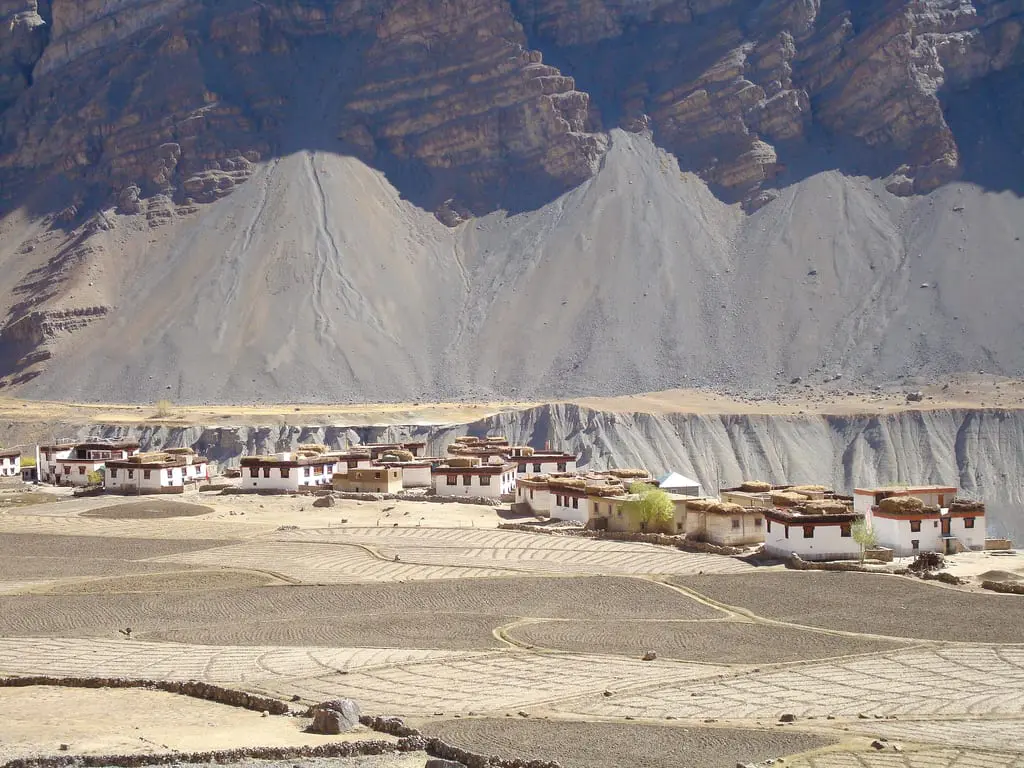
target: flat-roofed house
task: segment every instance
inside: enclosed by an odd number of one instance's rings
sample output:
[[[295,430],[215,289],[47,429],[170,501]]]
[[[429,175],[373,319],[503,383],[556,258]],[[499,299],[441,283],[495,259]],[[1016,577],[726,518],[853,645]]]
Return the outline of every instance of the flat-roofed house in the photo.
[[[418,458],[411,460],[400,460],[389,454],[384,454],[382,458],[376,461],[373,466],[385,467],[399,470],[401,474],[402,488],[431,488],[432,480],[431,470],[434,463],[430,458]]]
[[[516,484],[516,502],[529,510],[532,514],[542,517],[547,517],[551,515],[552,495],[550,487],[550,477],[546,475],[527,475],[522,477],[517,477]]]
[[[674,507],[672,520],[660,522],[643,520],[630,503],[639,499],[639,494],[625,493],[622,486],[609,485],[605,487],[597,486],[589,486],[587,499],[589,518],[588,527],[597,530],[606,530],[614,532],[653,533],[663,533],[673,535],[680,535],[686,532],[686,510],[685,503],[688,497],[666,492]]]
[[[0,453],[0,477],[21,477],[21,452],[18,450],[2,450]]]
[[[70,440],[63,440],[54,444],[37,446],[37,480],[42,483],[56,484],[57,478],[56,460],[69,457],[77,442]]]
[[[69,451],[61,450],[55,451],[52,463],[54,483],[59,485],[80,486],[88,485],[90,474],[102,470],[108,460],[123,460],[138,453],[139,445],[136,441],[115,441],[93,440],[73,445]]]
[[[392,494],[400,492],[403,488],[402,473],[401,469],[379,465],[368,468],[361,468],[349,469],[346,474],[334,475],[333,486],[336,490],[353,493],[385,493]]]
[[[336,464],[336,457],[330,454],[281,452],[273,455],[245,457],[241,459],[241,488],[259,491],[293,492],[331,485]]]
[[[748,507],[733,503],[711,498],[687,498],[684,503],[686,510],[686,534],[688,538],[723,546],[751,546],[765,541],[765,508],[752,506]]]
[[[913,556],[921,552],[937,552],[949,555],[962,550],[984,550],[986,537],[985,504],[956,497],[957,488],[950,486],[908,486],[882,488],[856,489],[854,493],[855,507],[863,511],[880,545],[891,549],[896,557]]]
[[[548,450],[540,451],[524,446],[514,446],[508,456],[509,460],[516,464],[517,477],[523,477],[527,475],[570,473],[577,471],[578,455],[565,452]]]
[[[516,484],[515,466],[500,459],[486,463],[474,456],[460,456],[450,458],[432,467],[432,490],[435,495],[452,497],[465,496],[489,498],[499,500],[503,496],[514,493]]]
[[[332,475],[343,475],[353,469],[363,469],[373,467],[373,462],[370,452],[361,449],[339,452],[331,452],[324,455],[333,459],[334,463],[332,471]]]
[[[208,460],[191,452],[180,451],[176,453],[164,452],[139,453],[122,460],[107,460],[104,478],[104,488],[107,492],[130,494],[164,494],[183,493],[188,487],[196,487],[199,483],[208,480]]]
[[[863,517],[853,509],[852,505],[837,499],[810,501],[792,506],[764,509],[765,527],[765,552],[778,557],[788,557],[794,553],[804,560],[828,560],[859,559],[861,552],[860,545],[853,539],[852,526]]]

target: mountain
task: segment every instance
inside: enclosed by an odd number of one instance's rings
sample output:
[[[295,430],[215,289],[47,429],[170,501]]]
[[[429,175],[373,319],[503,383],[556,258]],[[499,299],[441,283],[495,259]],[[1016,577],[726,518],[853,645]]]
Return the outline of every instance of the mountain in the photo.
[[[861,382],[971,370],[1017,375],[1023,372],[1024,203],[1024,0],[258,0],[0,0],[0,281],[0,372],[5,390],[29,397],[140,402],[166,397],[180,401],[516,398],[653,390],[686,384],[767,390],[794,377]]]

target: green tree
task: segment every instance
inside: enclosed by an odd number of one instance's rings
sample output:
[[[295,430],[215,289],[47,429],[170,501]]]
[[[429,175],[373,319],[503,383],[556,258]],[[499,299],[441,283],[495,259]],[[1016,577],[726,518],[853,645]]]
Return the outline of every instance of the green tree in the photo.
[[[169,418],[172,414],[173,405],[170,400],[162,399],[156,403],[156,416],[159,418]]]
[[[635,516],[639,519],[643,531],[647,532],[651,528],[662,527],[670,529],[674,518],[674,505],[667,493],[655,487],[642,483],[634,483],[630,486],[629,493],[635,497],[624,504],[627,512],[631,517]]]
[[[95,486],[102,485],[103,481],[103,474],[99,471],[93,471],[87,474],[87,483],[91,486]]]
[[[851,531],[852,537],[856,543],[860,544],[860,562],[863,564],[865,557],[866,550],[878,545],[877,535],[863,518],[853,523]]]

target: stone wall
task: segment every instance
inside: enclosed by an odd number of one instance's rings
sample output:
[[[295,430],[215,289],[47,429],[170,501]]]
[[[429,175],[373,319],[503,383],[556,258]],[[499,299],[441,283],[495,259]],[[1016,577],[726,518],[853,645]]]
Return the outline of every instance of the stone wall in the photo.
[[[499,525],[499,529],[551,535],[559,535],[653,544],[674,547],[684,551],[732,556],[744,554],[744,549],[717,545],[690,539],[684,536],[654,533],[598,531],[580,528],[550,528],[524,523],[505,523]]]
[[[1000,593],[1009,594],[1024,595],[1024,584],[1018,584],[994,581],[982,581],[982,588]]]

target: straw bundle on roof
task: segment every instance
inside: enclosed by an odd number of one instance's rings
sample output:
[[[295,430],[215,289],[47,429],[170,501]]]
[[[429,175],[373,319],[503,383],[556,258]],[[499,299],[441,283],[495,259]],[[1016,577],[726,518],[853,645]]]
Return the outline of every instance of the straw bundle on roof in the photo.
[[[508,444],[508,439],[503,436],[489,436],[485,438],[485,442],[489,444]]]
[[[584,487],[588,495],[604,497],[618,496],[624,493],[623,487],[618,485],[595,485],[588,484]]]
[[[747,480],[740,485],[740,489],[746,492],[757,493],[770,491],[772,487],[771,484],[763,481],[753,480]]]
[[[718,514],[726,515],[741,514],[743,513],[745,508],[737,504],[725,502],[716,502],[707,511]]]
[[[164,452],[171,455],[195,455],[195,451],[189,447],[176,447],[174,448],[166,448]]]
[[[808,500],[806,496],[802,494],[790,491],[775,491],[770,494],[772,503],[781,507],[788,507],[795,506]]]
[[[170,460],[171,456],[167,453],[162,451],[154,452],[140,453],[129,458],[129,460],[138,463],[150,463],[166,461]]]
[[[583,478],[577,477],[561,477],[559,478],[552,478],[549,485],[553,487],[576,488],[585,488],[587,484]]]
[[[800,510],[812,514],[840,514],[851,511],[851,507],[837,500],[828,499],[830,500],[817,500],[809,501],[804,504],[800,505]]]
[[[826,487],[821,485],[797,485],[789,488],[786,490],[799,493],[822,493],[831,490]]]
[[[717,499],[705,498],[687,498],[684,502],[685,508],[690,511],[701,512],[708,511],[713,507],[721,503]]]
[[[646,470],[635,468],[621,468],[608,470],[607,474],[616,477],[626,479],[637,479],[650,477],[650,474]]]
[[[984,514],[985,510],[985,503],[981,501],[967,499],[959,497],[956,497],[950,502],[949,507],[950,511],[969,512],[976,512]]]
[[[479,466],[482,463],[478,457],[452,457],[447,462],[449,466],[453,467],[466,468]]]
[[[921,499],[913,496],[893,496],[882,499],[878,506],[881,511],[889,513],[904,513],[919,512],[924,509],[924,504]]]
[[[461,436],[454,438],[453,443],[461,445],[466,445],[475,444],[481,441],[478,437],[470,436]]]
[[[394,449],[389,451],[382,457],[384,461],[396,461],[405,462],[414,460],[415,456],[412,452],[404,449]]]
[[[533,456],[535,453],[535,449],[529,446],[516,446],[521,456],[526,457]]]
[[[299,444],[296,450],[299,452],[310,452],[318,454],[326,453],[328,449],[327,445],[317,444]]]

